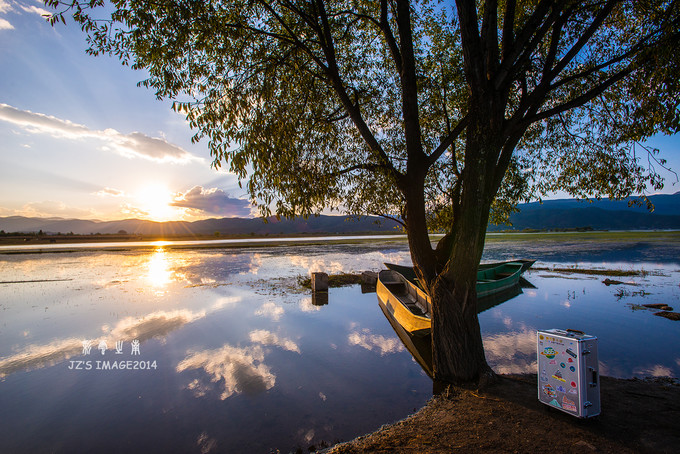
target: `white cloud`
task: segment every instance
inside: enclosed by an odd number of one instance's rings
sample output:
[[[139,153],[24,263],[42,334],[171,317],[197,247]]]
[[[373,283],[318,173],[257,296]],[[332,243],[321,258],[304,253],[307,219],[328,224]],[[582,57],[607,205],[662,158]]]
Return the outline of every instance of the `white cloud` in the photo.
[[[39,345],[28,345],[20,351],[12,355],[0,359],[0,378],[15,372],[37,369],[54,365],[68,359],[73,356],[79,354],[82,350],[82,341],[79,339],[72,338],[68,339],[57,340],[49,344]]]
[[[11,7],[10,3],[5,0],[0,0],[0,13],[5,13],[13,10],[12,5]]]
[[[14,26],[8,21],[6,19],[0,18],[0,30],[9,30],[14,29]]]
[[[397,353],[405,350],[405,348],[401,341],[397,338],[371,334],[369,329],[365,329],[361,332],[356,331],[349,334],[348,339],[350,345],[355,345],[360,346],[368,350],[379,352],[381,356],[392,353]]]
[[[22,10],[28,13],[36,14],[42,16],[51,16],[51,13],[45,9],[39,8],[35,6],[29,6],[19,5]]]
[[[281,317],[285,312],[283,308],[279,306],[272,302],[267,302],[260,307],[256,312],[255,310],[255,315],[259,315],[268,317],[275,321],[279,321]]]
[[[120,197],[125,196],[125,195],[124,191],[112,188],[106,187],[94,193],[96,195],[102,197]]]
[[[272,345],[277,346],[285,350],[297,353],[300,353],[299,346],[293,341],[289,339],[277,336],[276,334],[266,330],[253,330],[249,335],[251,342],[258,343],[265,346],[268,345]]]
[[[264,363],[264,350],[259,346],[241,348],[225,345],[219,349],[205,350],[190,354],[177,365],[176,369],[178,373],[193,369],[202,369],[210,380],[195,379],[186,386],[198,397],[203,396],[214,391],[220,392],[220,399],[224,400],[233,395],[240,393],[253,394],[271,389],[275,384],[276,377]]]
[[[113,129],[99,130],[92,130],[85,126],[44,114],[21,110],[0,102],[0,120],[14,124],[33,134],[47,134],[53,137],[72,140],[93,139],[98,140],[104,143],[102,148],[128,158],[140,158],[160,162],[187,163],[191,161],[201,159],[162,138],[153,138],[139,132],[124,134]]]
[[[140,318],[132,317],[127,317],[121,320],[112,328],[104,324],[101,329],[104,333],[104,337],[91,339],[91,345],[96,347],[100,341],[104,341],[110,349],[116,342],[121,340],[127,343],[134,339],[144,341],[153,338],[162,338],[171,332],[206,315],[206,311],[196,312],[185,310],[177,310],[175,311],[157,311]],[[0,378],[15,372],[31,370],[52,366],[75,356],[82,356],[83,341],[88,339],[67,338],[69,339],[58,339],[47,344],[38,345],[34,344],[27,345],[17,352],[9,356],[0,358]]]

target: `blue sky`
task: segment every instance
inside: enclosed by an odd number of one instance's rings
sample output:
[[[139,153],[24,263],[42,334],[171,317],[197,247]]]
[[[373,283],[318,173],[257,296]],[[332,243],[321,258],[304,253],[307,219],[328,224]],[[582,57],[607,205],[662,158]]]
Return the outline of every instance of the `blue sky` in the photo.
[[[135,217],[156,220],[182,219],[191,220],[209,217],[246,216],[251,215],[251,208],[234,175],[210,168],[211,159],[205,143],[191,144],[192,132],[182,116],[171,111],[171,101],[157,101],[153,91],[135,86],[146,74],[122,66],[118,60],[106,56],[92,57],[84,53],[87,46],[84,33],[73,23],[51,27],[41,15],[47,13],[45,5],[35,0],[0,0],[0,216],[16,215],[110,220]],[[673,169],[680,169],[680,136],[656,138],[649,143],[662,149],[661,157],[666,158]],[[664,194],[680,190],[674,175],[666,173],[667,182]]]
[[[171,101],[157,101],[153,91],[135,86],[145,74],[122,66],[114,57],[90,57],[84,52],[87,46],[84,33],[75,24],[50,26],[41,15],[47,12],[41,2],[30,0],[0,0],[0,216],[17,215],[111,220],[135,217],[158,220],[235,216],[250,216],[251,207],[235,176],[210,167],[211,159],[205,143],[191,144],[192,133],[183,116],[171,111]]]

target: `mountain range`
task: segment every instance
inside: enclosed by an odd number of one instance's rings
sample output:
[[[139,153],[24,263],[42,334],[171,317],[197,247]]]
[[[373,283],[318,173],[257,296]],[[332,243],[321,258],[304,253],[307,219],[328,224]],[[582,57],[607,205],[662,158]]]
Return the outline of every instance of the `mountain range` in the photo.
[[[157,222],[135,219],[112,221],[100,221],[54,218],[11,217],[0,217],[0,231],[29,233],[42,231],[47,234],[57,233],[94,234],[128,234],[158,236],[214,235],[217,231],[223,235],[243,235],[264,236],[270,234],[338,234],[395,233],[399,230],[396,222],[378,217],[367,216],[355,219],[344,216],[321,216],[291,220],[269,218],[266,223],[260,218],[233,218],[211,219],[190,222],[184,221]],[[582,201],[571,199],[549,200],[518,205],[520,211],[510,216],[511,225],[488,226],[490,231],[535,229],[539,230],[592,228],[598,230],[680,229],[680,192],[670,195],[655,195],[648,197],[654,205],[654,212],[649,212],[646,207],[629,206],[629,200],[616,201],[607,199]]]
[[[511,226],[506,225],[490,226],[489,230],[502,230],[511,229],[515,230],[534,229],[542,230],[591,228],[595,230],[640,230],[663,229],[680,229],[680,191],[673,194],[665,194],[648,196],[654,207],[651,213],[646,206],[629,205],[634,199],[615,200],[605,199],[598,200],[594,199],[583,200],[569,199],[549,200],[518,205],[519,212],[511,214],[510,218]]]

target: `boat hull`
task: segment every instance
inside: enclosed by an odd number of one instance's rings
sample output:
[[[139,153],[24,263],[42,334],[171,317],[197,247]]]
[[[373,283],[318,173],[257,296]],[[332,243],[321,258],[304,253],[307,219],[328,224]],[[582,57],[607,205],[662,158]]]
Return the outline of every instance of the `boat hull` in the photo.
[[[408,332],[416,336],[423,336],[429,334],[431,329],[431,320],[426,314],[420,315],[413,313],[404,303],[404,299],[407,298],[415,303],[418,301],[426,312],[429,302],[426,295],[420,289],[404,278],[399,273],[392,271],[381,271],[379,275],[376,290],[379,302],[384,309]],[[400,287],[399,292],[394,289]],[[410,298],[403,294],[410,294]]]

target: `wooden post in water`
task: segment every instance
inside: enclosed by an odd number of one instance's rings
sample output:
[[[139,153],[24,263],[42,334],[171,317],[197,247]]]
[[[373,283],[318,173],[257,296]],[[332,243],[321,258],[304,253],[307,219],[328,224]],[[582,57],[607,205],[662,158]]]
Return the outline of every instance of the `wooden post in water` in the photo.
[[[313,292],[321,292],[319,291],[327,292],[329,285],[329,278],[327,273],[321,272],[313,272],[311,276],[311,287]]]

